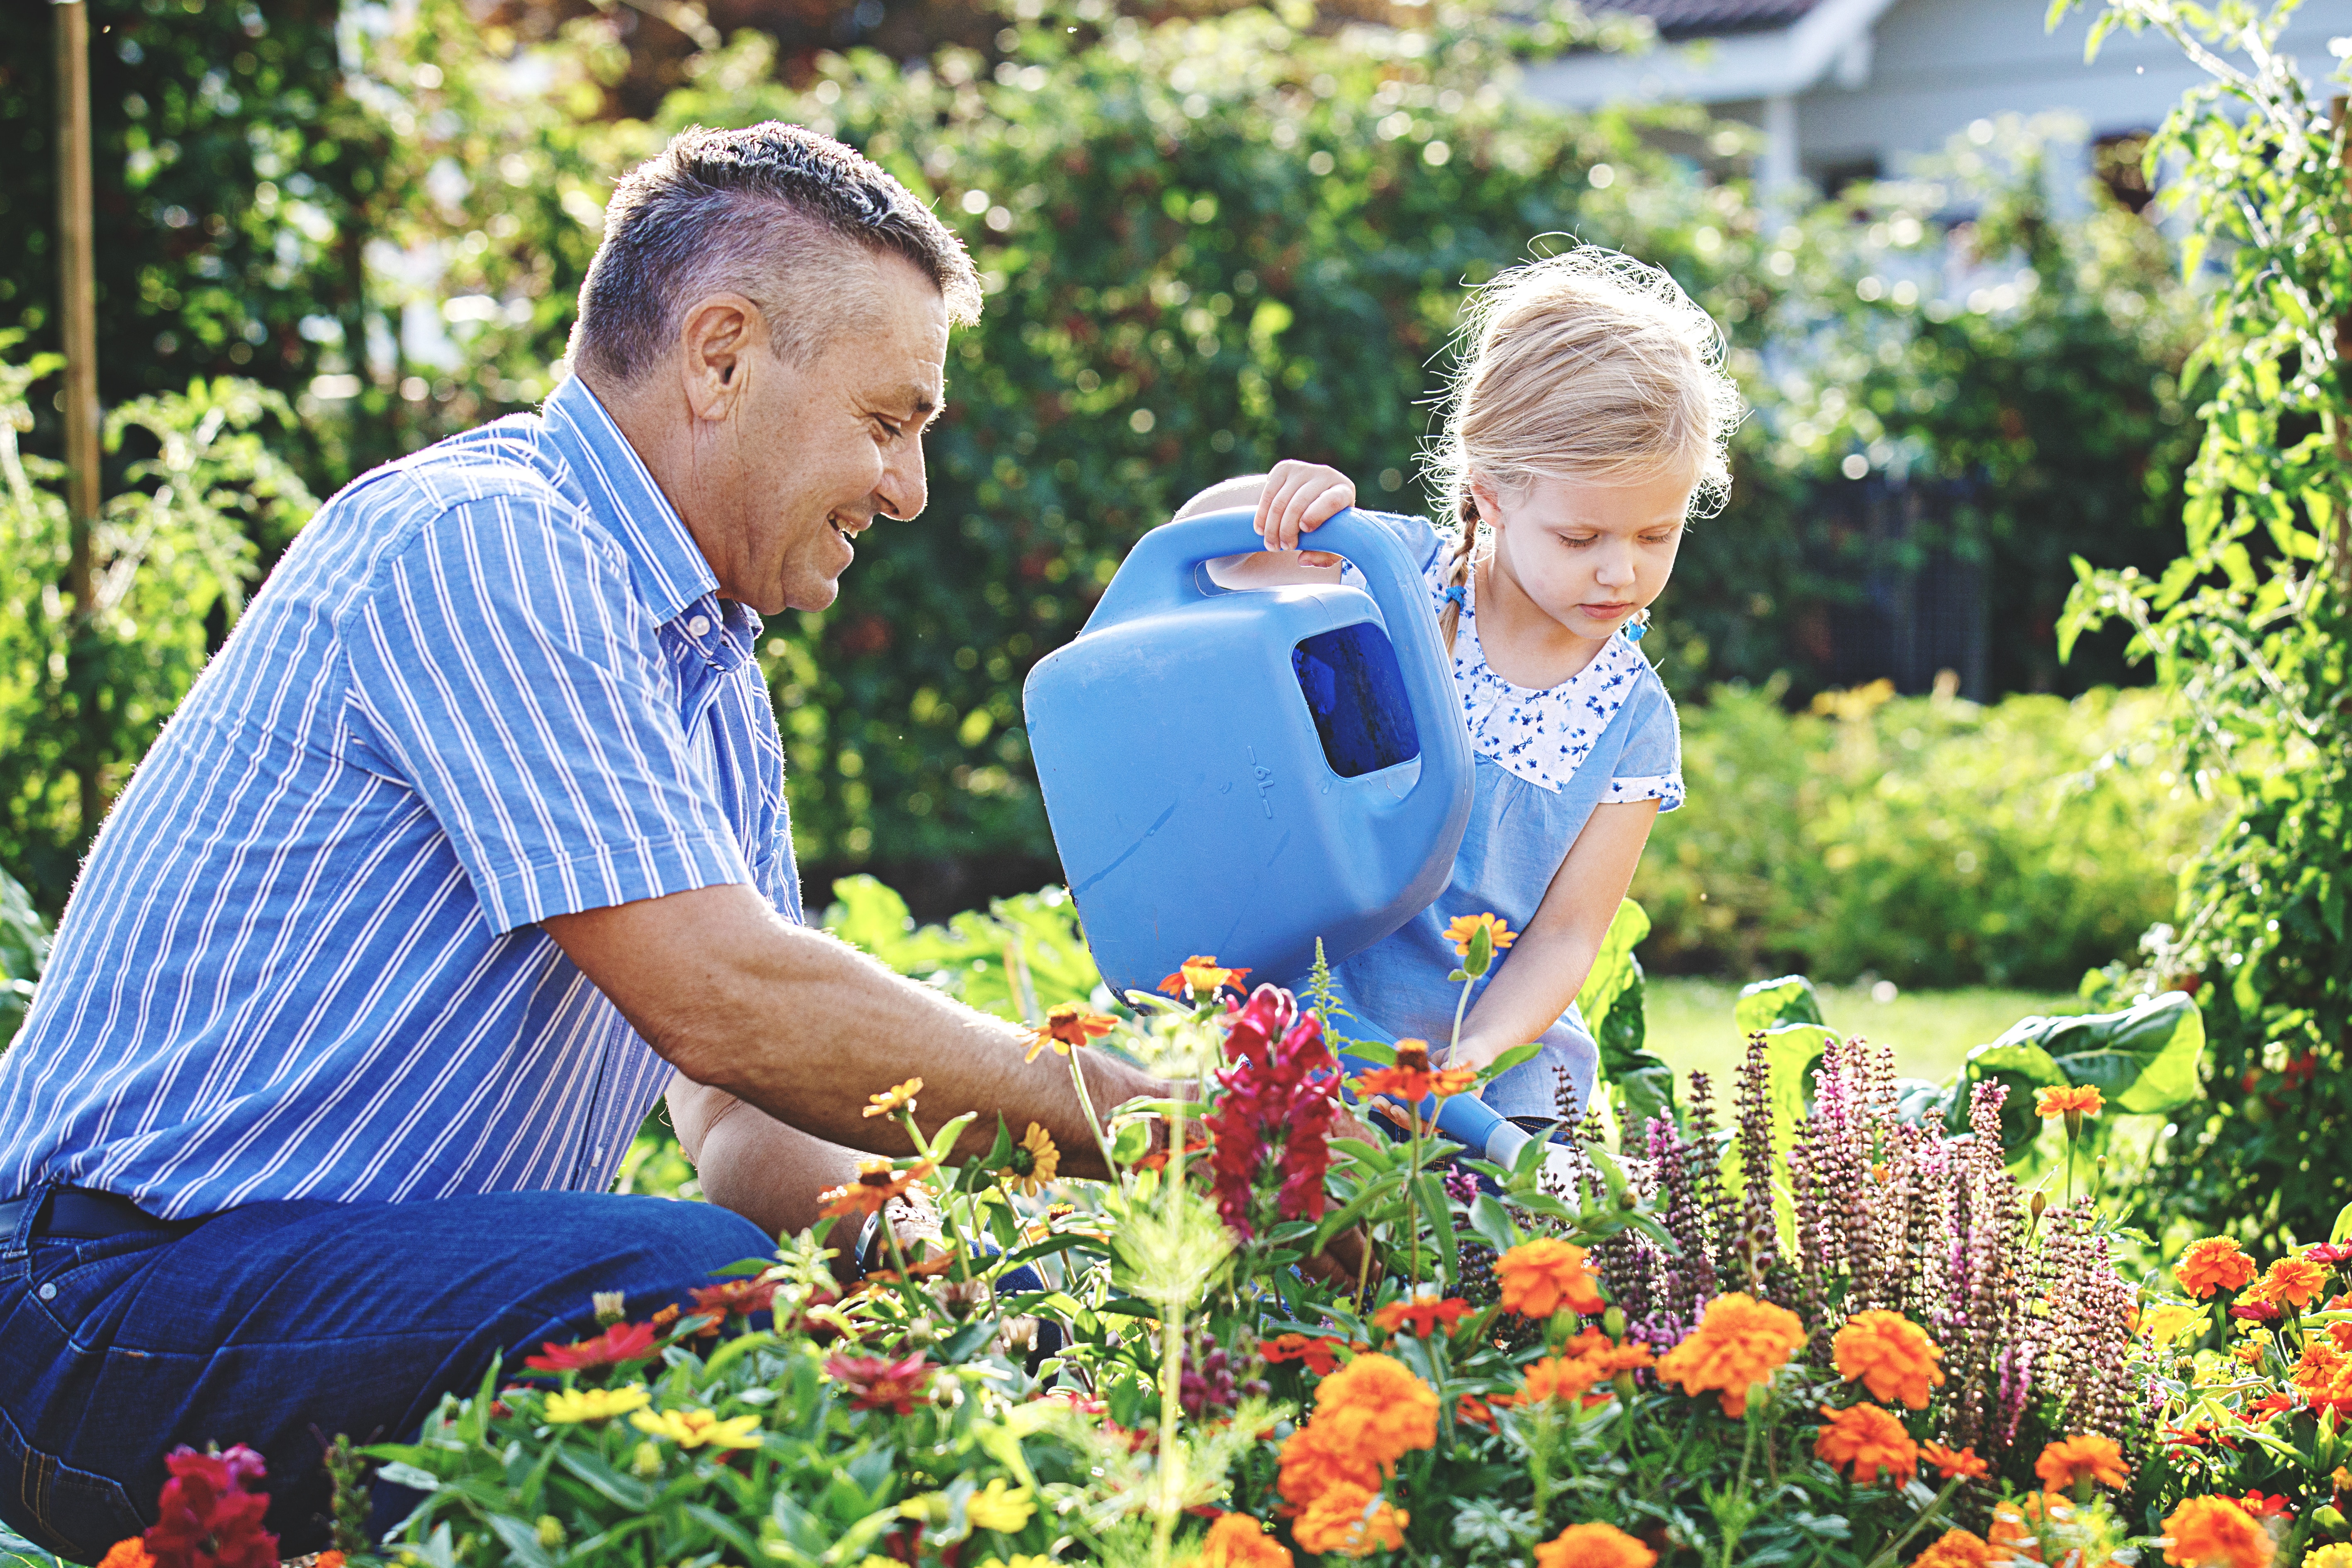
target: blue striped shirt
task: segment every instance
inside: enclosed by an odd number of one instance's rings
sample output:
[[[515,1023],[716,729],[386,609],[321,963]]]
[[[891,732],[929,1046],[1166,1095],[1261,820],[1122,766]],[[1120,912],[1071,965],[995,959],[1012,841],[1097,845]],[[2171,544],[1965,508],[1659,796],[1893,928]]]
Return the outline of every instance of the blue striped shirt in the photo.
[[[670,1071],[535,922],[546,917],[729,882],[756,886],[791,920],[802,918],[783,798],[783,752],[756,653],[760,619],[717,587],[692,537],[592,392],[574,377],[535,416],[515,416],[435,446],[354,481],[306,527],[156,742],[104,826],[74,891],[26,1025],[0,1065],[0,1200],[51,1179],[120,1194],[174,1219],[269,1199],[409,1200],[503,1190],[603,1190]]]

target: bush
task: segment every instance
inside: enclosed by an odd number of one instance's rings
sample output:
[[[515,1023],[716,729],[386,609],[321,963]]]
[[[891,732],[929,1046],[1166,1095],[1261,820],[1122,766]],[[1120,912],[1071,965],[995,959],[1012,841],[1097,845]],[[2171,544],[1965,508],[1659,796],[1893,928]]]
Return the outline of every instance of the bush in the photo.
[[[2174,879],[2205,827],[2206,810],[2159,761],[2149,735],[2163,708],[2153,693],[2098,690],[2073,700],[2024,695],[1985,706],[1947,696],[1894,700],[1884,684],[1821,697],[1806,713],[1785,712],[1779,688],[1720,687],[1682,710],[1688,807],[1661,817],[1633,888],[1655,923],[1643,959],[1661,971],[1758,973],[1790,968],[1841,981],[1869,972],[1907,985],[1996,984],[2070,990],[2085,969],[2134,952],[2140,933],[2171,910]]]

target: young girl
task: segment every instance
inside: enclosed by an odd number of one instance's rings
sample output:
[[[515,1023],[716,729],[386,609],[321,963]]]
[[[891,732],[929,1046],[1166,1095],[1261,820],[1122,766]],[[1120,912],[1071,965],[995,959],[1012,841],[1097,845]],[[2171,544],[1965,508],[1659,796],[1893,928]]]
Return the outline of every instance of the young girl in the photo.
[[[1470,350],[1444,400],[1444,435],[1427,462],[1454,527],[1382,513],[1421,564],[1447,643],[1475,755],[1475,803],[1447,890],[1401,930],[1334,969],[1346,1007],[1394,1037],[1423,1037],[1442,1051],[1452,1036],[1460,985],[1446,979],[1460,959],[1446,929],[1456,918],[1492,913],[1518,935],[1477,990],[1449,1066],[1482,1067],[1515,1046],[1539,1040],[1541,1054],[1488,1085],[1486,1101],[1501,1115],[1548,1121],[1584,1106],[1595,1079],[1599,1048],[1573,1005],[1635,868],[1656,815],[1683,804],[1677,721],[1663,683],[1636,646],[1675,562],[1686,521],[1719,510],[1727,490],[1727,441],[1741,413],[1716,325],[1664,272],[1600,247],[1584,247],[1502,273],[1470,299],[1464,334]],[[1252,505],[1266,551],[1217,573],[1234,587],[1333,575],[1338,558],[1299,548],[1302,538],[1355,500],[1353,483],[1328,467],[1285,460],[1268,475],[1227,481],[1192,498],[1179,516]]]

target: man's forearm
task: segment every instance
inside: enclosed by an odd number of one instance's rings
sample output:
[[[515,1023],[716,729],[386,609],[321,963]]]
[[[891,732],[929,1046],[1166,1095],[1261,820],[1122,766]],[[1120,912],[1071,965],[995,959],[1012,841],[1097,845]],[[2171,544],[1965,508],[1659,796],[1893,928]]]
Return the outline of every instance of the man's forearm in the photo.
[[[925,1079],[917,1118],[929,1131],[967,1110],[982,1113],[959,1152],[985,1152],[1001,1112],[1017,1138],[1034,1121],[1055,1140],[1069,1174],[1106,1175],[1064,1060],[1049,1052],[1024,1062],[1025,1033],[899,976],[834,938],[785,922],[751,889],[733,885],[548,920],[545,928],[656,1049],[688,1079],[735,1096],[792,1127],[829,1142],[890,1155],[909,1152],[903,1130],[887,1119],[864,1116],[868,1099],[913,1076]],[[1161,1091],[1159,1079],[1090,1051],[1082,1057],[1094,1105],[1103,1115],[1128,1098]]]

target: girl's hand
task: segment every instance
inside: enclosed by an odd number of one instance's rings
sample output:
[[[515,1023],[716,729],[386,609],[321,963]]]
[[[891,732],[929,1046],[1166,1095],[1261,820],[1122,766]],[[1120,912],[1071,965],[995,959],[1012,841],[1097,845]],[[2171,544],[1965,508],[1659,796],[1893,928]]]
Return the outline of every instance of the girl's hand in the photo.
[[[1267,476],[1256,505],[1254,525],[1269,552],[1298,549],[1301,537],[1356,501],[1356,489],[1350,479],[1327,466],[1295,460],[1279,461]],[[1321,566],[1336,564],[1339,558],[1328,552],[1307,552],[1301,557],[1304,564]]]

